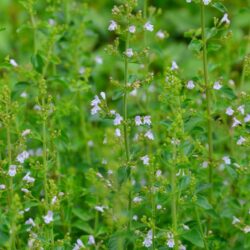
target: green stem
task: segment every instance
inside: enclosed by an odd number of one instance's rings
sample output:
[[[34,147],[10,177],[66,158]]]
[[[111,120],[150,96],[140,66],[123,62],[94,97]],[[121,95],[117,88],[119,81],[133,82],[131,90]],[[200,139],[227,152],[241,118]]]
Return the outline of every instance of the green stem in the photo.
[[[152,178],[151,179],[151,209],[152,222],[153,226],[152,231],[152,250],[155,250],[155,239],[156,231],[155,233],[156,225],[156,207],[154,193],[155,193],[154,189],[155,177],[155,169],[153,164],[153,170],[151,174]]]
[[[207,119],[208,139],[208,158],[209,166],[208,181],[211,187],[210,186],[209,193],[209,199],[210,203],[212,203],[213,195],[213,151],[212,130],[212,126],[211,105],[211,90],[209,85],[208,76],[208,68],[207,49],[207,45],[205,27],[205,7],[203,1],[201,0],[201,19],[202,33],[203,53],[203,69],[205,85],[206,93],[206,99]]]

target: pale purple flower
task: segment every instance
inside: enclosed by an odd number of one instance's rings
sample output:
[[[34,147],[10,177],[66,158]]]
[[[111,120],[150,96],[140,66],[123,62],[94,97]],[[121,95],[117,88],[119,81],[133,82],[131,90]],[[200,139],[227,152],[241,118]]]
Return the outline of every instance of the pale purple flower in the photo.
[[[53,212],[49,210],[47,214],[48,215],[43,216],[44,221],[46,224],[50,224],[53,220]]]
[[[193,80],[189,80],[186,86],[189,90],[190,88],[190,90],[195,88],[195,85]]]
[[[134,55],[133,50],[132,48],[127,48],[126,52],[125,53],[126,56],[128,57],[132,57]]]
[[[136,31],[136,26],[135,25],[131,25],[130,27],[129,25],[128,31],[131,33],[135,33]]]
[[[121,137],[121,130],[118,128],[116,128],[115,131],[115,136],[117,137]]]
[[[142,160],[142,161],[144,165],[149,165],[149,160],[150,160],[148,156],[149,155],[145,155],[145,156],[139,158]]]
[[[120,125],[123,120],[123,117],[118,113],[117,112],[115,118],[113,122],[115,126]]]
[[[234,114],[234,110],[230,107],[229,106],[226,110],[226,114],[229,116],[232,116]]]
[[[230,24],[230,21],[228,17],[228,13],[225,13],[220,22],[221,23]]]
[[[237,118],[233,117],[233,122],[232,127],[235,127],[241,124],[241,123]]]
[[[223,87],[222,86],[219,81],[216,81],[213,86],[213,87],[215,90],[219,90]]]
[[[95,239],[93,235],[89,235],[88,240],[88,245],[95,245]]]
[[[30,176],[30,172],[28,172],[23,178],[23,180],[27,182],[28,183],[34,183],[35,180],[36,179]]]
[[[136,116],[135,118],[135,122],[136,126],[140,126],[142,123],[142,121],[140,116]]]
[[[177,61],[172,61],[171,69],[172,71],[180,69],[179,68],[179,67],[176,62]]]
[[[15,165],[10,165],[9,167],[8,174],[9,176],[14,177],[16,175],[17,171],[16,172],[17,166]]]
[[[29,153],[26,151],[24,151],[18,155],[16,159],[18,162],[22,164],[22,162],[23,164],[25,160],[29,158]]]
[[[146,137],[150,140],[154,140],[154,136],[151,130],[148,130],[144,135],[144,137]]]
[[[108,28],[109,31],[115,31],[118,27],[117,23],[113,20],[112,21],[111,19],[110,24]]]
[[[144,24],[144,29],[151,32],[154,30],[154,27],[149,21]]]
[[[143,124],[151,125],[151,116],[144,116],[143,120]]]

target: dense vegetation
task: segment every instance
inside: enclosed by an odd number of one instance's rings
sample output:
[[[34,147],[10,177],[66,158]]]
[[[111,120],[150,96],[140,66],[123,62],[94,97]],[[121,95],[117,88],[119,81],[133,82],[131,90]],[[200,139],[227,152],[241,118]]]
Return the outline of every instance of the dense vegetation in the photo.
[[[250,0],[244,0],[95,0],[0,0],[0,214],[0,249],[18,250],[25,249],[50,249],[131,250],[135,249],[168,250],[202,249],[211,250],[235,250],[250,249],[250,59]]]

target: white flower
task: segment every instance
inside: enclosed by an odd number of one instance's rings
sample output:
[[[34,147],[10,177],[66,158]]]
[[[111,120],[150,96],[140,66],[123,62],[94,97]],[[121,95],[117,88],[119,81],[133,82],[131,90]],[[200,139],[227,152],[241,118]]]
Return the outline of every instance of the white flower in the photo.
[[[117,29],[118,27],[117,23],[115,21],[111,20],[110,23],[109,27],[108,28],[109,31],[113,31]]]
[[[29,218],[25,223],[25,225],[32,225],[30,226],[35,227],[36,226],[32,218]]]
[[[33,109],[37,111],[41,111],[42,107],[41,109],[41,106],[36,104],[33,108]]]
[[[230,165],[231,164],[231,160],[229,156],[225,156],[222,158],[223,160],[226,165]]]
[[[245,234],[246,233],[249,233],[250,231],[250,226],[248,225],[246,226],[245,226],[243,230]]]
[[[179,66],[177,65],[176,61],[172,61],[171,69],[172,71],[177,70],[178,70]]]
[[[170,248],[174,248],[175,244],[174,239],[173,238],[169,238],[167,241],[167,246]]]
[[[100,65],[103,64],[103,60],[102,57],[98,56],[95,57],[95,62]]]
[[[47,214],[48,215],[43,216],[44,221],[46,224],[50,224],[53,220],[53,212],[49,210]]]
[[[117,137],[121,137],[121,130],[118,128],[116,128],[115,131],[115,136]]]
[[[204,168],[207,168],[208,166],[208,161],[204,161],[202,164],[203,169]]]
[[[148,130],[144,135],[144,137],[146,137],[150,140],[154,140],[154,136],[151,130]]]
[[[185,246],[181,244],[179,247],[179,250],[186,250],[186,246]]]
[[[126,52],[125,53],[126,56],[128,57],[132,57],[134,55],[133,50],[132,48],[127,48]]]
[[[245,118],[244,117],[244,121],[245,123],[250,122],[250,114],[247,114]]]
[[[18,66],[17,62],[13,59],[10,59],[10,64],[14,67],[18,67]]]
[[[48,21],[48,22],[50,26],[54,26],[56,23],[54,19],[50,18]]]
[[[160,39],[164,39],[165,37],[165,33],[163,31],[159,30],[156,34],[156,36]]]
[[[144,116],[143,123],[144,124],[151,125],[151,116]]]
[[[28,183],[33,183],[35,180],[36,179],[30,176],[30,172],[28,172],[23,178],[23,180],[27,182]]]
[[[237,109],[243,116],[245,112],[245,111],[244,107],[245,109],[245,106],[243,105],[239,106]]]
[[[115,126],[120,125],[123,120],[123,117],[118,113],[117,112],[114,120],[113,123]]]
[[[88,241],[88,245],[95,245],[95,239],[93,235],[89,235]]]
[[[233,122],[232,127],[235,127],[241,124],[241,123],[237,118],[233,117]]]
[[[80,67],[79,72],[78,70],[79,74],[83,75],[85,72],[85,68],[84,67]]]
[[[234,110],[230,107],[229,106],[226,110],[226,114],[229,116],[232,116],[234,114]]]
[[[149,21],[144,24],[144,29],[151,32],[154,30],[154,27]]]
[[[135,215],[131,218],[135,221],[139,220],[138,219],[138,216],[136,215]]]
[[[149,155],[146,155],[140,158],[142,161],[144,165],[149,165],[149,160],[150,160],[148,156]]]
[[[214,89],[217,90],[221,89],[222,87],[222,86],[219,81],[216,81],[213,86]]]
[[[188,89],[192,89],[195,88],[194,82],[191,80],[189,80],[186,86]]]
[[[94,146],[94,142],[91,140],[89,140],[87,144],[88,144],[89,147],[93,147]]]
[[[6,185],[4,184],[0,184],[0,190],[4,190],[6,187]]]
[[[230,24],[230,19],[229,21],[228,15],[229,14],[225,13],[220,22],[221,23]]]
[[[30,192],[29,190],[25,188],[21,188],[21,191],[27,194],[27,193],[31,193]]]
[[[51,204],[54,205],[55,204],[57,200],[57,196],[54,196],[51,201]]]
[[[9,167],[8,174],[9,176],[14,177],[16,174],[16,170],[17,166],[15,165],[10,165]]]
[[[141,117],[140,116],[136,116],[135,118],[135,122],[136,126],[140,126],[142,124]]]
[[[98,111],[102,110],[101,109],[97,104],[95,107],[94,105],[92,109],[91,110],[91,114],[94,115],[98,113]]]
[[[161,210],[162,209],[162,205],[158,204],[156,208],[158,209],[156,210]]]
[[[212,0],[203,0],[204,5],[208,5],[211,1]]]
[[[183,225],[183,229],[187,231],[190,230],[189,226],[184,224]]]
[[[135,33],[136,31],[136,29],[135,25],[131,25],[130,27],[129,25],[128,31],[131,33]]]
[[[79,239],[77,239],[77,241],[74,246],[73,250],[79,250],[86,247],[84,245],[83,242]]]
[[[95,98],[91,101],[92,110],[91,108],[91,114],[93,115],[99,113],[97,112],[101,110],[101,108],[97,105],[101,103],[101,102],[98,96],[96,94]]]
[[[31,133],[31,130],[29,129],[27,129],[22,132],[22,137],[26,137],[25,136]]]
[[[95,206],[95,209],[100,212],[103,213],[105,208],[104,206]]]
[[[24,162],[28,157],[29,159],[29,153],[26,151],[24,151],[18,155],[16,159],[18,162],[22,164],[23,162],[24,164]]]
[[[140,203],[142,200],[142,198],[138,196],[139,197],[134,197],[133,202],[136,203]]]
[[[29,97],[27,96],[29,95],[25,92],[22,92],[20,96],[20,97],[25,98]]]
[[[232,224],[234,225],[238,223],[240,223],[240,219],[236,218],[238,217],[233,216],[233,219]]]
[[[148,249],[152,244],[152,236],[153,238],[152,230],[149,230],[146,237],[145,238],[143,242],[143,246],[147,247]]]
[[[191,0],[186,0],[187,3],[191,3],[193,1]]]
[[[237,142],[237,145],[241,145],[247,140],[243,137],[241,135]]]
[[[106,98],[106,96],[105,92],[100,92],[100,95],[103,99],[104,101]]]
[[[162,171],[161,170],[157,170],[156,173],[156,177],[160,177],[162,175]]]

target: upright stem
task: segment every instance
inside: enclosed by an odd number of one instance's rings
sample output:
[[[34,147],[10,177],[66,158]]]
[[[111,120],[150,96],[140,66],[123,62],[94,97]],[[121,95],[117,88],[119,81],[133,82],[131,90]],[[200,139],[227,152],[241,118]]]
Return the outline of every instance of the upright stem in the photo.
[[[154,197],[155,192],[154,188],[155,178],[155,169],[153,164],[153,170],[151,174],[152,178],[151,179],[151,186],[150,184],[151,191],[150,189],[151,197],[151,213],[153,226],[152,231],[152,250],[155,250],[155,239],[156,231],[155,233],[156,227],[156,221],[155,223],[156,217],[156,212],[155,195]]]
[[[201,19],[202,33],[203,53],[203,69],[205,85],[206,92],[207,118],[208,139],[208,158],[209,166],[208,181],[211,186],[209,190],[209,199],[210,203],[212,203],[213,193],[213,150],[212,131],[212,127],[211,106],[211,90],[209,85],[208,76],[208,70],[207,49],[207,45],[205,27],[205,7],[203,1],[201,0]]]

